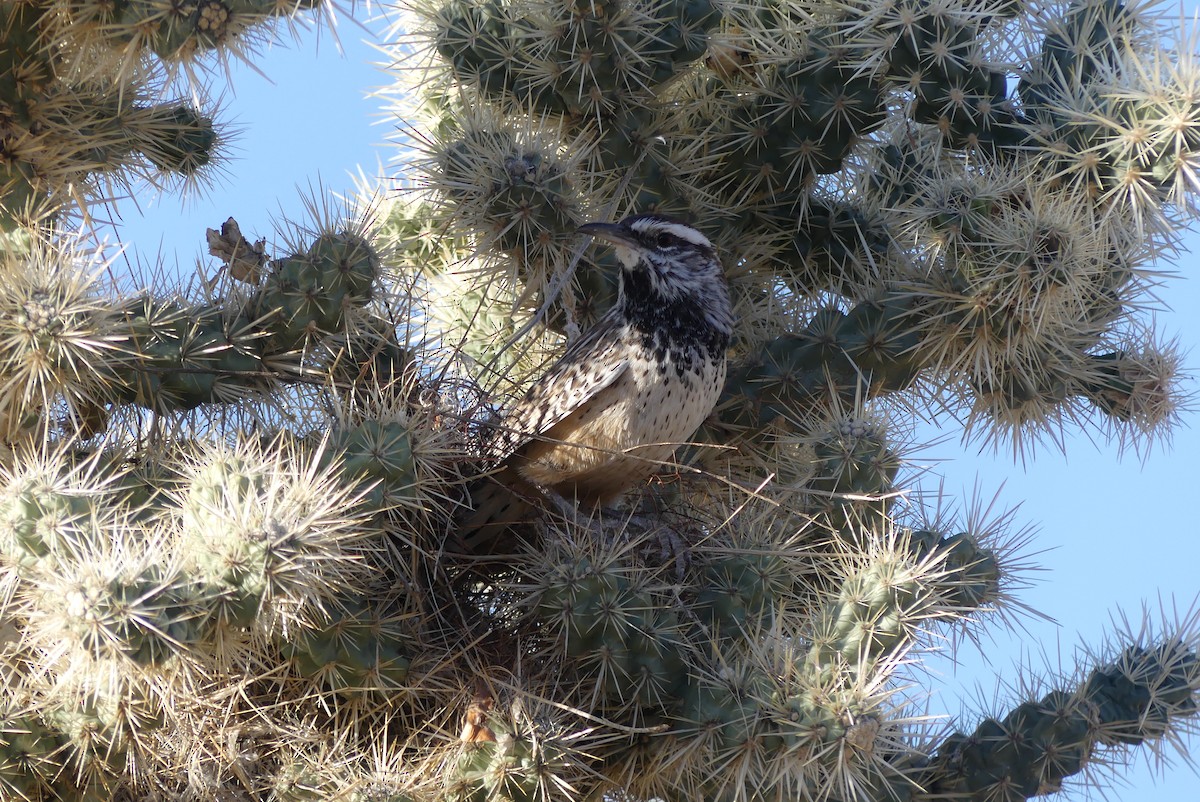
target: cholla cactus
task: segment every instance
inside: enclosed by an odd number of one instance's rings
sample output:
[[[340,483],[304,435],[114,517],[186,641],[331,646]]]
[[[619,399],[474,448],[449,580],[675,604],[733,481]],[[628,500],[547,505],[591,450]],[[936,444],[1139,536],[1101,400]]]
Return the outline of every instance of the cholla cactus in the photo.
[[[250,59],[256,42],[270,41],[268,24],[319,5],[308,0],[190,1],[177,3],[134,0],[114,3],[101,0],[4,0],[0,5],[0,35],[4,42],[0,63],[0,139],[4,155],[0,168],[0,231],[60,217],[66,212],[86,212],[89,203],[136,189],[141,181],[160,182],[173,176],[186,182],[200,179],[219,158],[222,135],[214,121],[215,113],[200,84],[193,81],[189,99],[170,96],[181,92],[172,75],[202,67],[206,53]]]
[[[1165,31],[1152,5],[1090,0],[1034,7],[1020,0],[613,0],[406,0],[395,90],[411,132],[412,194],[375,213],[328,214],[272,252],[230,220],[207,236],[219,269],[189,290],[112,288],[101,257],[71,244],[61,199],[89,200],[94,176],[130,163],[130,153],[199,167],[216,135],[181,106],[140,105],[145,53],[192,68],[286,4],[7,4],[6,56],[19,102],[6,99],[6,227],[38,225],[7,237],[0,272],[0,794],[18,799],[385,800],[471,802],[598,799],[1012,802],[1054,792],[1096,767],[1194,731],[1200,694],[1200,631],[1194,618],[1120,633],[1075,670],[956,732],[935,727],[911,692],[928,651],[1018,607],[1027,535],[1008,513],[955,520],[921,494],[904,430],[908,415],[936,405],[961,410],[970,434],[1019,450],[1063,424],[1090,425],[1137,447],[1166,434],[1178,406],[1177,358],[1138,315],[1155,259],[1170,249],[1195,197],[1200,70],[1192,53],[1164,48]],[[685,217],[719,245],[739,316],[723,398],[673,466],[591,521],[557,508],[514,528],[512,554],[463,553],[455,518],[479,472],[493,415],[614,300],[612,257],[584,251],[572,234],[582,221],[653,210]],[[127,138],[86,158],[52,139],[80,121]],[[69,95],[80,115],[45,124],[46,98]],[[128,82],[79,100],[89,68]]]

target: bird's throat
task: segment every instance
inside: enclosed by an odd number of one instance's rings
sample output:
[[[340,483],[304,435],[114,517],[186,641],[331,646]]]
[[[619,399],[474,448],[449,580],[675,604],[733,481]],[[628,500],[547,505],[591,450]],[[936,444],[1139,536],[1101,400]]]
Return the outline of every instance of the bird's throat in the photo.
[[[683,362],[697,361],[702,357],[715,358],[723,355],[729,344],[728,334],[715,328],[696,297],[687,293],[669,296],[660,291],[646,269],[621,270],[621,284],[618,303],[622,306],[624,320],[646,339],[646,344],[659,351],[664,349],[684,357]]]

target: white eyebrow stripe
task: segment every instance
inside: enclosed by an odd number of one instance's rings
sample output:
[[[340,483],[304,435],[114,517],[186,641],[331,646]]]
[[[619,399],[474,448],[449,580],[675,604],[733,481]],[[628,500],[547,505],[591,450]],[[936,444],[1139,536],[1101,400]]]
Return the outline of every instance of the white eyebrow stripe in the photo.
[[[643,218],[635,221],[631,224],[631,228],[638,233],[643,233],[651,229],[670,234],[695,245],[711,249],[713,248],[711,242],[702,234],[689,226],[677,223]]]

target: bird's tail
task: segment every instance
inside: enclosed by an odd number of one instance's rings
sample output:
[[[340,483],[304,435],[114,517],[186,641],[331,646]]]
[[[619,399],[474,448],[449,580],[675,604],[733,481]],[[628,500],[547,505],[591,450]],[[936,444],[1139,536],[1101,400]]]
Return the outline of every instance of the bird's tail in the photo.
[[[455,519],[457,534],[453,550],[461,550],[464,555],[480,557],[512,554],[517,551],[519,540],[518,531],[538,518],[542,493],[534,486],[522,479],[512,467],[504,467],[500,471],[473,481],[467,488],[469,504]]]

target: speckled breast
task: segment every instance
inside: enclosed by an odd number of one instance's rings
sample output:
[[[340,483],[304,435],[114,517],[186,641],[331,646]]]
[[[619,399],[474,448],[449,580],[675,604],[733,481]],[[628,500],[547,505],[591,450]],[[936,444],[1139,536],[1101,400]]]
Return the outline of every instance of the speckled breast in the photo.
[[[702,359],[691,344],[648,348],[641,335],[628,330],[630,365],[620,378],[528,446],[516,467],[525,479],[581,503],[600,505],[611,503],[627,488],[659,469],[681,443],[688,442],[715,404],[723,386],[726,368],[724,354]]]

